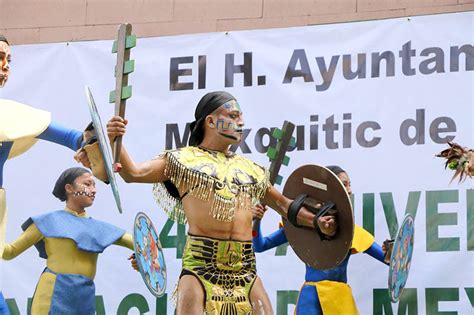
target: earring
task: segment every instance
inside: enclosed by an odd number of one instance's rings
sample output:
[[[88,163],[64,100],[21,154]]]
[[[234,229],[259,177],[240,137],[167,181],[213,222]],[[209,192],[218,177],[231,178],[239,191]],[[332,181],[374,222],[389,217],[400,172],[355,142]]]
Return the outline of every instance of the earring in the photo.
[[[214,123],[209,123],[209,125],[212,129],[214,127]]]

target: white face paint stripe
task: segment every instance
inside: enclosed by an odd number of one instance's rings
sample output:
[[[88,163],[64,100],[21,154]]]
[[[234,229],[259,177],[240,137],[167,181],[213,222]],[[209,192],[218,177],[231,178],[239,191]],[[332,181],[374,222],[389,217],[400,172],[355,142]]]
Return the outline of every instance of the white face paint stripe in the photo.
[[[320,189],[326,191],[327,191],[327,185],[310,179],[306,178],[303,177],[303,183],[309,186],[316,187],[314,188]]]

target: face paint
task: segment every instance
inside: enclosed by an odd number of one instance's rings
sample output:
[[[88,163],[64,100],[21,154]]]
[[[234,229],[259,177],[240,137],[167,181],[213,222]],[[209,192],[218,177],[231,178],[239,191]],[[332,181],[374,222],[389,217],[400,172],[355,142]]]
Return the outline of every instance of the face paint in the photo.
[[[240,142],[242,134],[242,128],[244,125],[243,119],[243,115],[241,111],[240,106],[237,101],[233,100],[227,102],[221,106],[215,115],[215,123],[217,131],[220,135],[228,139],[232,140],[232,142],[236,143]]]
[[[87,186],[83,184],[76,184],[79,186],[83,187],[83,191],[76,191],[72,194],[75,196],[86,196],[90,198],[95,198],[95,194],[97,193],[91,191],[90,187]]]
[[[0,88],[4,86],[6,83],[8,79],[10,71],[11,53],[9,45],[6,42],[0,41]]]
[[[238,102],[234,100],[230,100],[232,101],[227,102],[222,105],[223,108],[229,111],[236,111],[241,112],[241,110],[240,106]]]
[[[217,119],[216,124],[216,128],[220,131],[239,131],[243,128],[241,128],[235,124],[232,120],[228,119]]]
[[[92,175],[89,173],[85,173],[77,178],[74,183],[73,186],[79,188],[79,190],[72,193],[76,197],[84,196],[88,197],[93,200],[95,199],[96,191],[95,186],[95,182],[93,179]]]

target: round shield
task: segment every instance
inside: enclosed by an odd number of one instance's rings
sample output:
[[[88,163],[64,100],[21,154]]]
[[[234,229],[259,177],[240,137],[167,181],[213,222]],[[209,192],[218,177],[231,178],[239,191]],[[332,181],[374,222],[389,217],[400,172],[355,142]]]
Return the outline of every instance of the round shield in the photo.
[[[390,261],[388,285],[389,293],[392,302],[394,303],[398,302],[400,296],[407,281],[413,252],[414,238],[414,220],[411,214],[407,214],[405,217],[403,222],[397,233],[392,250],[392,255]]]
[[[100,150],[104,163],[105,168],[116,204],[118,209],[119,213],[123,213],[122,209],[118,186],[112,167],[112,162],[111,155],[107,139],[103,129],[100,117],[93,97],[89,87],[87,86],[85,87],[86,93],[89,109],[94,127],[96,131],[98,141]]]
[[[146,214],[140,212],[135,216],[134,227],[134,244],[136,260],[142,277],[147,287],[154,296],[159,297],[163,296],[165,292],[167,275],[164,256],[158,235],[150,219]]]
[[[298,257],[307,264],[316,269],[330,269],[335,267],[345,259],[351,247],[354,230],[353,213],[350,199],[342,183],[336,175],[326,168],[318,165],[305,165],[295,170],[291,175],[286,182],[283,193],[287,198],[294,199],[301,194],[307,194],[312,199],[312,203],[324,204],[330,201],[335,203],[335,207],[338,211],[337,215],[338,229],[336,235],[330,239],[326,239],[317,230],[306,228],[298,228],[294,226],[288,221],[284,219],[284,225],[285,233],[290,244]]]

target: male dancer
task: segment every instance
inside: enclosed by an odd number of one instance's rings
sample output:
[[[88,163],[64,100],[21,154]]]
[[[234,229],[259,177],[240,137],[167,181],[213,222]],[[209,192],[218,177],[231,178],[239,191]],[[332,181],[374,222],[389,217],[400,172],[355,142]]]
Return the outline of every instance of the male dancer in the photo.
[[[188,222],[189,232],[182,261],[183,268],[177,290],[177,314],[184,314],[234,314],[271,314],[272,310],[268,298],[256,273],[255,258],[251,243],[252,219],[251,208],[255,200],[261,200],[286,218],[292,200],[285,197],[270,185],[268,171],[249,160],[230,151],[229,147],[240,142],[244,123],[241,109],[236,99],[227,92],[212,92],[203,96],[196,107],[195,120],[191,125],[190,146],[175,150],[166,151],[156,159],[137,164],[131,158],[123,147],[121,151],[122,170],[120,174],[126,182],[154,183],[154,191],[157,202],[171,217],[181,223]],[[336,234],[336,223],[334,218],[319,218],[303,207],[297,217],[297,223],[312,228],[318,226],[322,232],[330,236]],[[116,115],[106,125],[111,142],[117,137],[125,134],[127,121]]]

